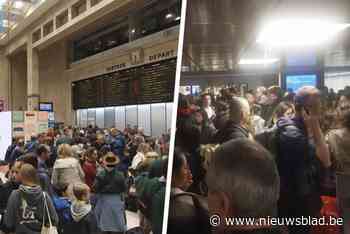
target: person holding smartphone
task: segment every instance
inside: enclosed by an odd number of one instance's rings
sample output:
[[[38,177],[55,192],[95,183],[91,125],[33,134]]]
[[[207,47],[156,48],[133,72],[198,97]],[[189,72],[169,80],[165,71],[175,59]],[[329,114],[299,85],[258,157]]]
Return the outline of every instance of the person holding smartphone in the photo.
[[[318,89],[310,86],[301,87],[296,93],[295,100],[295,116],[292,118],[282,118],[278,120],[277,125],[278,129],[277,146],[277,164],[281,180],[281,184],[279,204],[279,216],[291,218],[304,217],[318,217],[322,205],[320,196],[321,190],[320,186],[321,182],[320,174],[322,170],[331,166],[330,153],[320,126],[321,106],[321,96]],[[310,233],[310,226],[288,226],[290,234],[299,233]]]

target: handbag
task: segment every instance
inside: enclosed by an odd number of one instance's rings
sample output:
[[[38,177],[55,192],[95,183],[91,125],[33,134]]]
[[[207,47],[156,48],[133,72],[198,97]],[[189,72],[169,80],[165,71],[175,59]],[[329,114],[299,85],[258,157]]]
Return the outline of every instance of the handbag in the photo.
[[[57,228],[56,227],[52,225],[52,223],[48,206],[46,197],[46,193],[44,192],[43,191],[44,201],[44,206],[43,217],[43,221],[42,225],[41,234],[58,234]],[[49,227],[45,226],[45,212],[47,213],[49,222]]]

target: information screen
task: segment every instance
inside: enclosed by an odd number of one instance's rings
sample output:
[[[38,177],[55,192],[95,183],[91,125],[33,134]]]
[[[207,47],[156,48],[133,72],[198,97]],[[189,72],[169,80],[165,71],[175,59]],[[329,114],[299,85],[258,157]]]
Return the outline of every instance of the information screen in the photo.
[[[295,92],[300,88],[304,86],[311,86],[316,87],[317,85],[317,75],[315,74],[306,74],[302,75],[287,75],[286,78],[286,88],[288,91],[292,91]]]
[[[39,106],[39,110],[42,111],[53,112],[53,103],[40,103]]]
[[[131,105],[157,103],[172,102],[175,83],[176,67],[176,59],[171,59],[149,64],[133,68],[115,72],[85,80],[79,81],[73,83],[73,108],[78,109],[102,107]]]

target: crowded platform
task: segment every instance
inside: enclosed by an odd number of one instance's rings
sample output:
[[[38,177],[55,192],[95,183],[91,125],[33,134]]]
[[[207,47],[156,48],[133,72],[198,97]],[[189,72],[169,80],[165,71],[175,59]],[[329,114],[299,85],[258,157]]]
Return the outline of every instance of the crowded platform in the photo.
[[[49,221],[52,226],[57,227],[58,233],[126,233],[129,229],[129,233],[161,233],[163,216],[169,135],[165,134],[158,138],[145,136],[142,129],[136,126],[132,128],[128,127],[122,131],[115,129],[100,129],[96,127],[90,126],[86,128],[76,128],[68,127],[61,129],[51,129],[46,133],[31,137],[30,141],[25,142],[23,138],[15,138],[5,154],[5,160],[0,162],[1,174],[0,194],[1,198],[1,225],[0,230],[4,233],[40,233],[43,223]],[[18,206],[22,208],[21,215],[17,215]]]

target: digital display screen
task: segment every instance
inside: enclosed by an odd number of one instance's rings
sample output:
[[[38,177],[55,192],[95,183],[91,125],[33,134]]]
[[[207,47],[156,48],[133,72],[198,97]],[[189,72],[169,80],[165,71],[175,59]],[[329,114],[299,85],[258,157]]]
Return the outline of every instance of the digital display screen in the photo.
[[[201,94],[200,93],[201,91],[200,86],[192,86],[192,94],[193,96],[197,96]]]
[[[315,74],[307,74],[303,75],[287,75],[286,78],[286,88],[288,91],[292,91],[295,92],[300,88],[304,86],[312,86],[316,87],[317,85],[317,75]]]
[[[39,110],[42,111],[53,112],[53,103],[40,103],[39,106]]]

